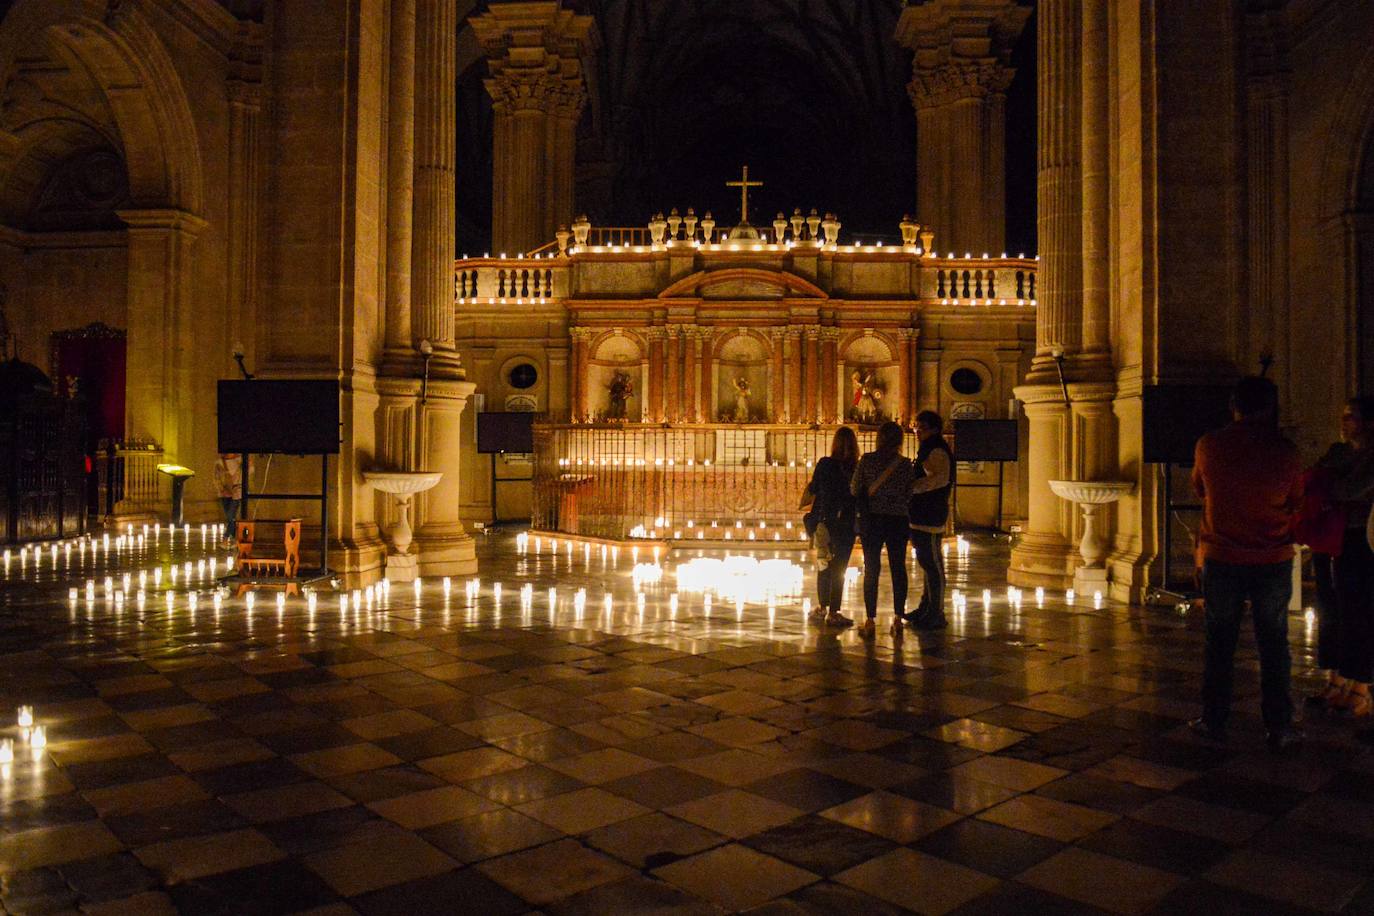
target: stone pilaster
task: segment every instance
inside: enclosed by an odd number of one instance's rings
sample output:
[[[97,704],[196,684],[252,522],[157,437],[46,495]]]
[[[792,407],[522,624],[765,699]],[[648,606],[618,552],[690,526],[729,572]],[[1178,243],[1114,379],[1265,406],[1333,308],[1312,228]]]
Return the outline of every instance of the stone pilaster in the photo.
[[[258,291],[258,239],[259,233],[262,154],[262,124],[263,88],[261,80],[262,30],[256,23],[242,23],[240,39],[232,54],[230,79],[227,84],[230,120],[229,129],[228,250],[226,279],[227,319],[227,342],[244,345],[247,358],[255,363],[255,337]],[[232,373],[237,368],[228,363],[231,353],[225,352],[225,372]]]
[[[819,348],[820,330],[819,326],[809,325],[804,330],[806,344],[803,359],[803,405],[800,421],[810,423],[817,422],[820,397],[820,352]]]
[[[948,251],[998,254],[1005,245],[1004,161],[1005,157],[1005,93],[1015,72],[1008,65],[1013,46],[1031,11],[1012,0],[934,0],[904,9],[895,35],[900,44],[913,50],[913,77],[908,89],[917,117],[917,212],[920,223],[937,228]]]
[[[797,327],[786,328],[785,355],[787,374],[787,418],[784,422],[803,423],[802,405],[803,401],[802,366],[802,330]]]
[[[679,374],[680,362],[679,343],[681,338],[682,326],[675,325],[665,325],[665,397],[664,420],[670,423],[677,422],[680,418],[680,387]]]
[[[181,210],[118,210],[118,216],[127,226],[127,362],[131,368],[128,379],[127,434],[132,438],[156,441],[164,448],[168,462],[189,461],[190,440],[194,399],[192,359],[192,247],[207,224],[203,219]]]
[[[469,21],[488,58],[490,75],[485,84],[494,107],[493,250],[512,254],[530,250],[552,239],[557,226],[572,221],[576,124],[586,100],[584,66],[596,49],[592,17],[573,13],[554,0],[492,5],[490,10]]]
[[[572,365],[569,386],[572,393],[571,402],[572,422],[583,422],[590,419],[592,411],[588,401],[588,377],[590,366],[589,344],[593,333],[588,328],[575,327],[570,330],[572,341]]]
[[[701,416],[698,399],[699,366],[702,344],[702,336],[699,328],[693,325],[684,325],[683,330],[683,399],[682,422],[691,423],[700,422]]]
[[[647,365],[648,373],[647,397],[644,412],[644,417],[647,422],[662,423],[664,418],[664,388],[665,362],[664,355],[665,331],[662,326],[654,326],[645,329],[645,336],[648,341]]]
[[[898,403],[893,411],[894,419],[906,426],[914,422],[917,386],[916,381],[916,358],[915,349],[918,332],[915,328],[899,328],[896,332],[899,348],[898,356],[899,368],[899,380]]]
[[[821,329],[822,353],[821,409],[819,419],[821,423],[832,424],[838,422],[838,354],[837,350],[840,333],[839,329],[834,327],[825,327]]]
[[[1283,370],[1274,374],[1284,407],[1292,404],[1291,337],[1288,331],[1289,266],[1289,98],[1288,37],[1284,14],[1279,9],[1250,13],[1245,20],[1246,66],[1245,99],[1245,140],[1248,199],[1246,208],[1249,302],[1242,314],[1249,316],[1243,343],[1247,365],[1255,368],[1262,357],[1273,356]]]
[[[770,404],[771,414],[770,419],[774,422],[787,422],[790,415],[786,401],[785,356],[785,348],[786,328],[770,328]]]

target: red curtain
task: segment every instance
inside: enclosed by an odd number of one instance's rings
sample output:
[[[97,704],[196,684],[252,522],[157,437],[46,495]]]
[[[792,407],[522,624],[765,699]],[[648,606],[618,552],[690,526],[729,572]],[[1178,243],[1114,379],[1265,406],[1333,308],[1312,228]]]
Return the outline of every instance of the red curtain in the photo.
[[[55,335],[54,342],[56,376],[53,380],[54,388],[64,396],[70,396],[74,380],[79,395],[85,399],[87,408],[88,435],[92,441],[102,439],[122,440],[125,431],[126,359],[126,340],[121,336],[77,336]]]

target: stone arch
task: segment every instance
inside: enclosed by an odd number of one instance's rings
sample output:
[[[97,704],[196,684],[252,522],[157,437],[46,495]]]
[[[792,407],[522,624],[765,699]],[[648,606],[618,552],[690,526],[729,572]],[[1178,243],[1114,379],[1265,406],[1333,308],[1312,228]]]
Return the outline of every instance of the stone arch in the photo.
[[[203,208],[202,166],[196,127],[182,84],[165,46],[141,12],[127,4],[99,19],[90,14],[92,4],[78,0],[19,0],[0,24],[0,72],[8,82],[21,51],[31,49],[35,36],[40,36],[66,64],[83,72],[100,91],[117,128],[129,176],[130,193],[136,206],[180,209],[197,215]],[[0,151],[0,186],[4,186],[22,137],[16,136],[7,156]]]
[[[638,334],[621,329],[611,329],[591,340],[588,350],[590,357],[585,372],[588,395],[589,411],[593,419],[635,422],[644,419],[644,412],[647,408],[647,348],[645,340]],[[616,378],[621,375],[628,379],[631,386],[629,393],[617,405],[614,393],[625,382]]]
[[[900,349],[897,344],[885,335],[868,328],[850,334],[841,341],[837,371],[839,375],[837,388],[842,403],[840,414],[847,422],[871,425],[890,419],[902,420],[904,413],[900,405],[910,394],[903,389],[903,372],[899,362]]]
[[[715,368],[713,380],[713,419],[722,422],[765,422],[778,412],[779,405],[772,404],[770,342],[764,334],[753,328],[739,328],[720,335],[714,342],[713,353]]]

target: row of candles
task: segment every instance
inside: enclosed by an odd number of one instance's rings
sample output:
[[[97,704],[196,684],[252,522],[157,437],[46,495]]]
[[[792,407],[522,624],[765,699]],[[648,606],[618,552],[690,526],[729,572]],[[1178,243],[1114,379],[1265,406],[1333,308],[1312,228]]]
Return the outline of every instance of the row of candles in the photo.
[[[86,536],[43,544],[29,544],[21,546],[17,552],[10,548],[4,549],[0,557],[5,575],[9,575],[13,564],[17,561],[21,572],[27,572],[31,561],[35,572],[43,568],[45,552],[50,567],[57,569],[60,553],[63,565],[71,567],[74,548],[78,563],[85,566],[88,552],[92,563],[99,561],[103,552],[107,560],[112,551],[117,558],[143,549],[147,546],[150,530],[154,544],[160,541],[161,525],[143,525],[142,533],[136,533],[130,523],[124,533],[113,537],[107,532],[99,536]],[[201,547],[208,547],[211,537],[217,540],[222,537],[226,527],[222,524],[201,524],[200,529]],[[181,527],[185,545],[189,546],[192,530],[188,523]],[[168,537],[174,545],[178,527],[168,524]]]

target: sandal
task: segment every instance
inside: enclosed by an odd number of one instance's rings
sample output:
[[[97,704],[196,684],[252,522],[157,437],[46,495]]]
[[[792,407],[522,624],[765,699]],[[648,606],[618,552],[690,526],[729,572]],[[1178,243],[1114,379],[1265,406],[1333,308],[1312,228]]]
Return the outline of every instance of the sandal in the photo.
[[[1367,718],[1374,714],[1374,698],[1371,698],[1368,685],[1359,685],[1352,688],[1346,695],[1342,708],[1342,715],[1348,718]]]

